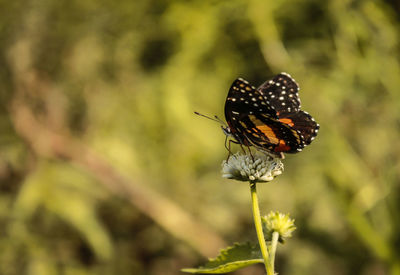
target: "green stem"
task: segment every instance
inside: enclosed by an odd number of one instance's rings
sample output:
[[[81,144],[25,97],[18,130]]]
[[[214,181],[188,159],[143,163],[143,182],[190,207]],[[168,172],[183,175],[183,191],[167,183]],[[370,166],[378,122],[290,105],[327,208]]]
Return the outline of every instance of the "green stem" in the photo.
[[[279,233],[275,231],[274,231],[272,235],[272,238],[270,252],[270,264],[272,268],[273,273],[274,271],[274,265],[276,250],[279,238]]]
[[[256,188],[256,183],[252,182],[254,183],[250,183],[252,202],[252,206],[254,221],[255,226],[259,243],[261,251],[263,257],[267,275],[274,275],[274,272],[272,267],[270,263],[269,255],[263,232],[260,213],[259,209],[257,193]]]

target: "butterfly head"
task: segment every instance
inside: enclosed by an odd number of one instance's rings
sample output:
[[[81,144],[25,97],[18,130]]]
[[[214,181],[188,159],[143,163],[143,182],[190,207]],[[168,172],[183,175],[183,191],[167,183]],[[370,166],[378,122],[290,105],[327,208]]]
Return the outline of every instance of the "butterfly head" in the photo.
[[[230,126],[221,125],[221,128],[224,134],[229,137],[232,137],[233,135],[230,128],[228,127]]]

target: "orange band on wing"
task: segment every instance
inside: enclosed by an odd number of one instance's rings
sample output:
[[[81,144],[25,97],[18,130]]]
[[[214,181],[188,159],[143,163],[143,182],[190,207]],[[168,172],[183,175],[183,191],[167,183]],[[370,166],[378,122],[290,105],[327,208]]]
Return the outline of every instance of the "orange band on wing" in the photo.
[[[287,124],[290,126],[294,126],[294,124],[292,120],[293,119],[286,118],[282,118],[278,120],[281,122]]]
[[[256,128],[262,132],[269,140],[270,142],[275,144],[278,143],[278,139],[275,134],[273,130],[269,126],[265,125],[256,126]]]

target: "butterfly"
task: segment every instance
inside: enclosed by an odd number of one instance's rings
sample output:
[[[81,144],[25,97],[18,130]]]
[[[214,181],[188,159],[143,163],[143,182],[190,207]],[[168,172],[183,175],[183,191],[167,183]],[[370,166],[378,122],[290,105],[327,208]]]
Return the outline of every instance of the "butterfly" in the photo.
[[[224,132],[227,136],[232,137],[234,142],[248,147],[253,146],[258,150],[274,157],[284,158],[284,153],[297,153],[314,140],[319,130],[319,125],[310,114],[300,109],[301,105],[299,94],[299,87],[295,80],[287,73],[282,72],[264,83],[257,89],[244,79],[240,78],[236,79],[231,86],[226,99],[225,108],[225,117],[228,125],[222,127]]]

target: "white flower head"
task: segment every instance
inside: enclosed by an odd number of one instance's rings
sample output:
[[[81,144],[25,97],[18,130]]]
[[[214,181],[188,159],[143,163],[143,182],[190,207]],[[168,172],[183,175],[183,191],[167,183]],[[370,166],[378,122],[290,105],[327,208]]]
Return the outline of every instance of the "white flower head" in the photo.
[[[269,182],[282,173],[284,169],[283,164],[281,161],[265,154],[257,153],[252,156],[250,154],[246,154],[236,153],[230,157],[227,161],[223,161],[222,166],[222,177],[241,181],[260,182]]]

